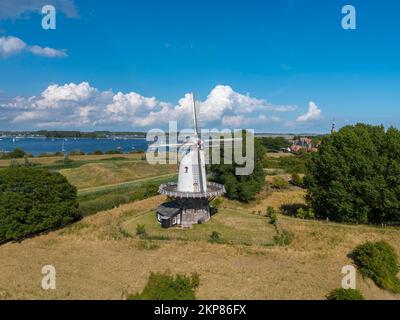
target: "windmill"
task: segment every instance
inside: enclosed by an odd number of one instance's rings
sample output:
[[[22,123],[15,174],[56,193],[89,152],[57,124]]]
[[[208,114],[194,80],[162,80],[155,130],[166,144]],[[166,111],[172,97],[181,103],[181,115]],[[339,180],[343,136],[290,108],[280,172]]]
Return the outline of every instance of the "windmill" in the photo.
[[[210,139],[206,141],[201,140],[198,122],[198,114],[194,94],[193,95],[193,119],[194,135],[182,143],[172,144],[154,144],[149,147],[161,147],[178,148],[181,158],[179,166],[178,182],[161,184],[159,188],[159,193],[167,196],[171,200],[160,205],[157,210],[157,218],[162,227],[170,227],[175,226],[190,227],[194,224],[205,222],[210,219],[210,211],[209,202],[216,197],[225,194],[225,187],[221,184],[207,181],[205,165],[204,147],[219,147],[220,139]],[[224,139],[225,142],[238,139]]]

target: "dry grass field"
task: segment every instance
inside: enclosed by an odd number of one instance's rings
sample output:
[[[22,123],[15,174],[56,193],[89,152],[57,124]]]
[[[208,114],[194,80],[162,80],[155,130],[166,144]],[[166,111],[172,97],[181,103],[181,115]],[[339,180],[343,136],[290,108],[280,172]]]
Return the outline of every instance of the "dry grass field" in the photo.
[[[93,155],[70,155],[68,159],[75,161],[95,161],[108,160],[116,157],[121,158],[132,160],[140,160],[144,154],[141,153],[135,153],[131,154],[115,154]],[[33,157],[28,159],[31,163],[38,164],[43,164],[47,165],[52,164],[63,161],[63,156],[53,156],[49,157]],[[10,160],[6,160],[2,159],[4,160],[0,160],[0,167],[8,167],[10,163]],[[23,164],[25,160],[23,159],[16,159],[21,164]]]
[[[342,225],[320,221],[306,221],[279,215],[278,220],[281,227],[294,233],[294,241],[288,246],[265,246],[253,243],[249,245],[213,244],[201,237],[196,239],[144,240],[133,234],[127,233],[123,227],[141,216],[150,214],[165,197],[159,196],[128,204],[87,217],[68,227],[16,243],[7,243],[0,247],[1,270],[0,275],[0,299],[120,299],[143,288],[151,271],[170,271],[174,273],[199,272],[201,281],[197,294],[199,299],[323,299],[329,291],[340,286],[342,277],[341,267],[352,262],[347,255],[358,244],[368,240],[387,240],[400,254],[400,230],[365,226]],[[233,201],[223,201],[221,215],[215,223],[229,225],[229,230],[249,227],[248,233],[256,233],[260,238],[259,228],[269,232],[265,218],[257,215],[259,209],[264,211],[267,205],[278,207],[283,204],[303,202],[303,190],[294,188],[289,190],[265,194],[252,204],[239,206]],[[399,295],[394,295],[379,289],[370,281],[357,277],[357,285],[367,299],[399,299]],[[41,267],[47,264],[55,265],[57,272],[57,289],[46,291],[41,288]],[[231,206],[236,212],[226,213]],[[242,221],[245,216],[249,217],[249,222]],[[157,229],[161,233],[166,230]]]
[[[146,178],[170,174],[177,172],[177,165],[151,165],[145,161],[107,161],[105,162],[85,164],[77,168],[59,170],[69,181],[79,189],[83,189],[126,182]]]

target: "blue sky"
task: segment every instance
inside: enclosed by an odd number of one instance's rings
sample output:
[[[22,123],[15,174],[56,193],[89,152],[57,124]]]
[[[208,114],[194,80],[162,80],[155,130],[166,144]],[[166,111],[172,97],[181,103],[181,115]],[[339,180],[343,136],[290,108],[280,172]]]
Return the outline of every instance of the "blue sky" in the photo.
[[[263,1],[218,0],[214,1],[98,1],[26,0],[22,1],[0,0],[0,129],[22,129],[141,130],[166,126],[169,120],[177,120],[184,127],[189,117],[190,98],[185,94],[196,91],[205,127],[249,127],[261,132],[327,132],[334,117],[338,126],[360,122],[400,127],[400,3],[396,1],[313,1],[309,0]],[[44,30],[41,26],[41,6],[53,3],[57,10],[57,30]],[[347,3],[356,8],[357,30],[345,30],[341,28],[342,8]]]

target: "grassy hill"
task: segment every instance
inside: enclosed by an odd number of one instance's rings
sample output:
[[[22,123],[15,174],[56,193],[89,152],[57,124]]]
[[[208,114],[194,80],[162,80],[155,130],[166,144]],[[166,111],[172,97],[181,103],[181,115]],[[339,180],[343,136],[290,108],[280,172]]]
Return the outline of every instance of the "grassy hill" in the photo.
[[[265,246],[257,243],[245,244],[220,244],[210,243],[202,235],[197,239],[176,239],[172,236],[167,240],[143,240],[122,230],[125,224],[147,215],[151,218],[151,213],[165,197],[159,196],[123,205],[117,208],[92,215],[64,229],[17,243],[9,243],[0,247],[0,259],[3,263],[0,279],[0,298],[79,299],[121,299],[128,293],[141,291],[150,271],[199,272],[202,281],[198,293],[199,299],[323,299],[330,290],[340,286],[342,266],[352,262],[347,255],[358,244],[367,240],[386,240],[400,252],[400,233],[399,229],[349,225],[301,220],[280,215],[278,219],[282,227],[294,233],[294,241],[288,246]],[[207,228],[206,235],[220,224],[229,229],[220,229],[222,237],[237,229],[239,234],[246,228],[256,229],[256,237],[270,239],[269,228],[265,218],[253,214],[262,203],[283,204],[301,199],[301,191],[295,189],[290,191],[274,192],[254,204],[238,209],[236,213],[223,212],[214,223],[202,225]],[[357,284],[367,299],[398,299],[399,297],[377,288],[372,282],[357,278]],[[40,288],[41,268],[45,264],[53,264],[57,270],[57,290],[45,291]],[[145,246],[142,241],[152,241],[157,246]],[[243,226],[243,219],[248,214],[249,223]],[[228,201],[223,205],[227,208],[235,204]]]
[[[81,186],[90,187],[80,190],[80,205],[97,206],[94,212],[106,207],[111,209],[86,216],[81,220],[62,229],[28,239],[18,243],[8,243],[0,246],[0,259],[2,266],[0,277],[0,299],[120,299],[142,290],[151,271],[157,272],[170,271],[174,273],[198,272],[201,280],[197,295],[199,299],[324,299],[327,293],[340,286],[342,277],[341,268],[353,261],[347,256],[357,245],[366,241],[386,240],[400,253],[400,229],[375,227],[363,225],[346,225],[314,220],[303,220],[278,214],[278,227],[293,233],[294,239],[288,246],[276,245],[273,240],[276,231],[265,216],[266,207],[271,206],[278,210],[283,206],[294,206],[304,204],[305,190],[295,187],[280,191],[270,190],[262,192],[254,202],[245,204],[225,199],[221,205],[220,210],[208,223],[195,226],[192,230],[176,229],[161,229],[155,220],[154,209],[166,199],[163,195],[133,202],[128,198],[144,183],[160,183],[174,178],[141,167],[144,172],[137,172],[139,167],[133,167],[133,159],[123,160],[119,159],[81,158],[84,162],[74,168],[69,168],[67,174]],[[357,286],[367,299],[399,299],[400,295],[395,295],[376,287],[374,283],[357,276]],[[42,277],[41,268],[47,264],[55,265],[57,273],[57,289],[45,291],[40,286]],[[116,171],[114,180],[94,177],[88,169],[93,167],[108,171],[106,175]],[[144,224],[149,236],[145,239],[137,236],[135,230],[138,223]],[[222,243],[209,243],[209,236],[213,230],[220,232]],[[276,175],[266,177],[270,182]],[[91,183],[84,184],[86,177]],[[280,175],[288,180],[288,175]],[[129,174],[130,180],[124,178]]]

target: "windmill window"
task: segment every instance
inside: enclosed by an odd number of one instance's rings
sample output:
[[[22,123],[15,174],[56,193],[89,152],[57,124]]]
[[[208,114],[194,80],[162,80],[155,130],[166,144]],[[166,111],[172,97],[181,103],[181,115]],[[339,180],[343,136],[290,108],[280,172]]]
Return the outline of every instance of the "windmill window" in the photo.
[[[185,169],[185,173],[188,173],[188,167],[186,166],[183,168]]]

